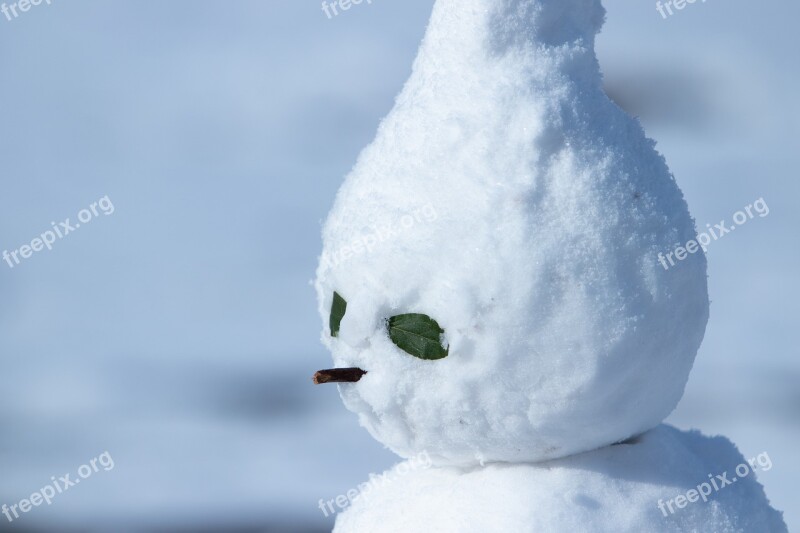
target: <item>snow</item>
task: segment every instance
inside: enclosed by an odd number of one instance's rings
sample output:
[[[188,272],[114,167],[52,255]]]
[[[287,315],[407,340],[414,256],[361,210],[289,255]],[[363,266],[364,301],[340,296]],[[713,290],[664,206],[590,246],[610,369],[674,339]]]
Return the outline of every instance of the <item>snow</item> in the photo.
[[[345,262],[321,261],[316,285],[325,344],[332,350],[336,367],[359,367],[369,372],[358,383],[339,386],[343,400],[375,438],[405,458],[426,450],[436,465],[467,465],[496,461],[540,461],[598,448],[643,432],[659,424],[679,402],[708,318],[705,256],[699,251],[667,271],[659,263],[658,256],[694,238],[694,224],[682,195],[663,160],[639,125],[604,95],[593,40],[604,18],[599,0],[438,1],[409,80],[342,187],[325,226],[323,258],[335,256],[376,227],[393,227],[428,205],[437,215],[370,247],[354,251]],[[385,319],[401,313],[424,313],[442,325],[451,355],[438,361],[422,361],[400,350],[388,337]],[[349,302],[338,338],[331,338],[327,328],[334,290]]]
[[[279,531],[331,531],[333,519],[322,515],[316,502],[343,493],[398,459],[372,439],[341,404],[335,388],[312,388],[308,375],[331,362],[318,340],[319,319],[309,285],[319,253],[319,222],[359,150],[368,143],[410,71],[433,2],[380,2],[329,21],[316,3],[247,1],[234,4],[177,0],[144,10],[138,1],[59,4],[2,26],[0,99],[5,103],[0,148],[3,158],[0,230],[4,246],[17,245],[106,192],[120,211],[58,251],[0,276],[0,349],[5,367],[0,375],[1,471],[0,504],[16,501],[107,448],[118,463],[112,475],[96,479],[15,525],[29,531],[141,531],[129,525],[144,519],[159,531],[170,529],[249,531],[259,522]],[[683,399],[670,419],[676,426],[729,436],[748,458],[767,450],[776,466],[758,477],[775,507],[784,511],[791,531],[800,529],[796,492],[800,471],[800,411],[796,410],[800,360],[795,319],[800,311],[797,241],[800,151],[796,150],[799,71],[785,67],[797,59],[799,3],[708,2],[665,22],[650,3],[606,2],[609,15],[597,48],[608,86],[625,88],[643,104],[632,108],[668,159],[698,223],[716,222],[763,195],[771,216],[708,249],[712,318]]]
[[[663,424],[632,442],[615,445],[579,455],[540,464],[497,464],[469,469],[447,468],[422,469],[398,466],[405,475],[394,475],[356,499],[352,506],[337,518],[335,533],[376,532],[470,532],[505,531],[521,532],[548,531],[638,532],[647,531],[672,532],[698,531],[723,533],[748,531],[787,532],[780,513],[771,509],[756,475],[773,467],[768,456],[753,457],[752,464],[725,438],[704,436],[697,432],[683,432]],[[744,475],[737,478],[736,468]]]

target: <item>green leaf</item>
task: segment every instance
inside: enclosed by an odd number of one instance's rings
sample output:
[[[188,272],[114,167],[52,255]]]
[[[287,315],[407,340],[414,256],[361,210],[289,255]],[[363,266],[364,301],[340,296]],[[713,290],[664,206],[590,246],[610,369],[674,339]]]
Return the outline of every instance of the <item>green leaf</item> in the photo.
[[[341,322],[346,313],[347,303],[342,296],[335,292],[334,293],[333,301],[332,305],[329,324],[332,337],[338,337]]]
[[[391,317],[388,321],[389,337],[400,348],[411,355],[426,360],[437,360],[446,357],[449,353],[449,349],[442,346],[441,335],[445,332],[434,319],[422,314],[404,314]]]

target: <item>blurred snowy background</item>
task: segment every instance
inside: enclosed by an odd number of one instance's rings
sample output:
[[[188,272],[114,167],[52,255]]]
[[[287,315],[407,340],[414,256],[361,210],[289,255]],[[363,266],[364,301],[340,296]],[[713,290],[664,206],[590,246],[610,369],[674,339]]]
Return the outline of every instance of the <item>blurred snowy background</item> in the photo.
[[[10,21],[0,15],[0,249],[13,250],[107,194],[116,208],[13,269],[0,262],[0,499],[10,505],[107,450],[117,465],[10,524],[0,515],[0,531],[326,531],[334,522],[316,507],[396,462],[343,408],[334,387],[313,388],[309,375],[330,363],[318,340],[320,328],[311,280],[320,246],[319,229],[340,183],[406,79],[433,2],[373,0],[328,20],[317,1],[86,1],[44,3]],[[798,3],[731,0],[692,4],[664,21],[650,1],[608,0],[608,21],[597,43],[610,95],[640,119],[669,161],[700,227],[716,223],[763,196],[771,212],[711,245],[708,254],[713,316],[684,400],[669,421],[730,437],[747,457],[767,451],[775,466],[760,476],[775,507],[785,511],[790,530],[800,528],[796,483],[800,478],[800,342],[797,329],[800,196],[798,130]]]

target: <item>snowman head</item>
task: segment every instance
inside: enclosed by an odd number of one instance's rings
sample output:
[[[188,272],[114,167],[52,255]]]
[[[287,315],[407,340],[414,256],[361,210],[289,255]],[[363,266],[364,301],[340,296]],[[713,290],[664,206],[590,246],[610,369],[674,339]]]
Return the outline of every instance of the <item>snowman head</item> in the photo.
[[[658,257],[694,238],[694,225],[684,200],[665,163],[636,122],[609,100],[603,92],[592,43],[604,16],[598,0],[438,0],[411,77],[371,145],[365,149],[341,189],[324,228],[324,249],[315,284],[324,324],[323,341],[332,353],[337,371],[326,376],[340,381],[340,396],[375,438],[406,458],[425,450],[436,464],[466,465],[490,461],[538,461],[593,449],[631,437],[659,424],[679,401],[709,316],[705,259],[701,250],[670,266]]]

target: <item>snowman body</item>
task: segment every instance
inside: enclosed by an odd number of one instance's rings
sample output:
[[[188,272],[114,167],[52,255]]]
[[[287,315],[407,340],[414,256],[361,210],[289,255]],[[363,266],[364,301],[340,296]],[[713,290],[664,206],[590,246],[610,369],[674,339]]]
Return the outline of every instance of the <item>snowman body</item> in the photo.
[[[771,469],[772,464],[767,454],[745,459],[728,440],[722,437],[710,438],[695,432],[684,432],[662,425],[631,441],[544,463],[500,463],[470,468],[447,467],[441,468],[397,467],[377,482],[369,485],[337,520],[334,533],[451,533],[513,532],[517,533],[566,532],[630,533],[653,532],[787,532],[780,513],[772,509],[756,476],[759,471]]]
[[[657,256],[695,237],[694,224],[682,195],[665,162],[637,123],[605,96],[593,41],[605,17],[599,0],[438,0],[410,77],[391,111],[343,184],[323,231],[323,253],[315,284],[326,327],[322,341],[332,352],[336,368],[357,368],[365,373],[358,382],[339,385],[343,401],[372,435],[405,459],[425,451],[436,467],[419,475],[443,492],[450,482],[455,494],[481,476],[481,468],[494,463],[517,464],[513,467],[490,467],[485,476],[511,475],[531,483],[547,479],[532,463],[560,459],[620,443],[658,426],[680,399],[708,320],[706,261],[701,249],[667,270]],[[425,316],[441,337],[392,327],[397,317]],[[381,513],[366,501],[341,517],[340,531],[361,531],[353,520],[363,512]],[[397,488],[409,510],[426,498],[424,492],[403,491],[401,481]],[[612,471],[591,482],[616,484]],[[431,342],[442,344],[436,358],[427,357]],[[399,342],[397,335],[405,335],[413,347]],[[453,472],[472,472],[463,479]]]

